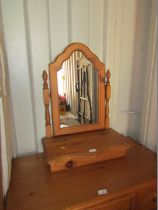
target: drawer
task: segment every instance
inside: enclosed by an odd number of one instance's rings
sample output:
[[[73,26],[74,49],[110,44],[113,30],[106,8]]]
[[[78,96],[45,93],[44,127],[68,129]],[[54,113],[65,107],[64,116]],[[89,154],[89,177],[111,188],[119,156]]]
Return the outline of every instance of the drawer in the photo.
[[[136,200],[136,209],[139,210],[156,210],[157,202],[157,197],[156,190],[152,189],[153,190],[149,189],[147,189],[143,191],[137,193]]]
[[[49,164],[51,172],[55,172],[57,171],[64,170],[80,166],[87,165],[98,162],[108,160],[126,156],[127,152],[127,149],[125,148],[117,149],[119,148],[112,148],[107,151],[105,150],[93,153],[88,152],[86,153],[80,153],[64,155],[53,159],[49,162]]]
[[[125,196],[127,197],[123,197],[119,199],[113,200],[109,202],[107,202],[100,204],[94,206],[86,209],[84,210],[134,210],[134,201],[133,196],[127,196],[129,197]]]
[[[94,137],[90,135],[91,134],[85,135],[87,134],[77,134],[80,136],[74,135],[76,136],[70,136],[65,141],[65,137],[61,138],[61,141],[56,141],[54,136],[54,141],[51,139],[43,139],[43,144],[48,165],[49,164],[51,172],[55,172],[63,170],[68,170],[75,167],[87,165],[107,160],[116,159],[121,157],[125,157],[127,155],[127,151],[130,147],[126,140],[126,139],[117,137],[111,140],[110,138],[106,138],[106,135],[103,135],[99,132],[98,134],[94,134]],[[92,142],[92,137],[93,137],[93,141]]]

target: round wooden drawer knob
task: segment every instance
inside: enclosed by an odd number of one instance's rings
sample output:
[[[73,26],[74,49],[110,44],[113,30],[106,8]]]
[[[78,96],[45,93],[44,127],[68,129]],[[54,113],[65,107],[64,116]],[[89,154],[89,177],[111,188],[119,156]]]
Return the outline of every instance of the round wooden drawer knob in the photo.
[[[72,162],[74,161],[69,160],[66,164],[67,169],[68,168],[72,168],[74,163]]]

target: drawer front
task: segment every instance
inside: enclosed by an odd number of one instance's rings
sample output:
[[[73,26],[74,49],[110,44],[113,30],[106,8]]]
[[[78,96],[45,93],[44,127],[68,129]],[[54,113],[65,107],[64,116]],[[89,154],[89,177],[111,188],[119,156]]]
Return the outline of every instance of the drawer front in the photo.
[[[49,162],[49,164],[51,172],[54,172],[68,169],[76,167],[81,166],[87,165],[102,161],[113,159],[126,156],[127,152],[127,148],[121,147],[123,148],[117,149],[113,148],[106,151],[103,151],[95,153],[95,154],[87,152],[88,153],[72,154],[71,154],[59,157]]]
[[[100,204],[86,209],[87,210],[134,210],[133,205],[134,204],[133,201],[133,196],[128,196],[130,197],[124,197],[119,199],[113,200],[110,202]]]
[[[113,204],[106,205],[106,203],[104,206],[104,204],[93,207],[87,210],[130,210],[130,202],[128,201],[123,201],[125,202],[121,202]]]
[[[136,209],[139,210],[156,210],[157,202],[156,188],[155,190],[147,190],[147,189],[143,191],[137,193],[136,200]]]

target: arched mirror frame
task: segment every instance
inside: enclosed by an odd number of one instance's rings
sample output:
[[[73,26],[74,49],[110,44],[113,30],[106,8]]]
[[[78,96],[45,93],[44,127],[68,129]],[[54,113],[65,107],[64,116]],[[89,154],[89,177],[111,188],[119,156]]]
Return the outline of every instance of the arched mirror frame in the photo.
[[[62,53],[58,55],[54,62],[49,64],[49,68],[50,90],[51,107],[52,111],[52,125],[53,135],[55,136],[68,134],[77,133],[88,131],[103,129],[107,128],[105,117],[105,66],[91,50],[85,45],[81,43],[73,43],[69,45],[68,45]],[[69,58],[72,54],[74,51],[78,51],[82,52],[85,57],[90,61],[91,61],[94,66],[94,69],[98,71],[98,122],[93,124],[89,124],[76,126],[72,127],[60,128],[59,104],[58,93],[57,75],[57,71],[61,69],[62,67],[63,62]]]

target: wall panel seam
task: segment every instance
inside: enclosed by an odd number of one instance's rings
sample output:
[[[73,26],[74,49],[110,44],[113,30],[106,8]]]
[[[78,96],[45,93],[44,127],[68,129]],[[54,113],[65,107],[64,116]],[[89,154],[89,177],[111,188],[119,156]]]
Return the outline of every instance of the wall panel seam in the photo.
[[[156,52],[156,40],[157,32],[156,34],[157,30],[157,22],[156,20],[156,24],[154,32],[154,38],[153,45],[152,54],[152,58],[150,70],[149,83],[149,87],[147,95],[147,105],[145,117],[144,135],[143,140],[143,145],[147,144],[146,143],[147,129],[149,117],[149,108],[150,104],[151,92],[152,84],[153,76],[154,66],[154,62],[156,58],[155,59],[156,55],[155,56]]]
[[[52,59],[51,45],[52,46],[51,40],[51,36],[50,23],[50,7],[49,0],[47,0],[47,4],[46,2],[47,8],[47,16],[48,30],[48,35],[49,49],[50,63]]]
[[[29,26],[28,7],[27,2],[27,1],[24,0],[23,2],[24,18],[24,22],[26,41],[26,47],[27,53],[26,51],[27,56],[28,64],[29,69],[28,70],[29,79],[30,89],[31,102],[32,108],[32,114],[34,130],[34,135],[35,139],[34,140],[36,151],[38,151],[37,133],[36,120],[35,103],[35,97],[33,81],[31,80],[34,80],[33,71],[32,55],[31,50],[31,42]]]

